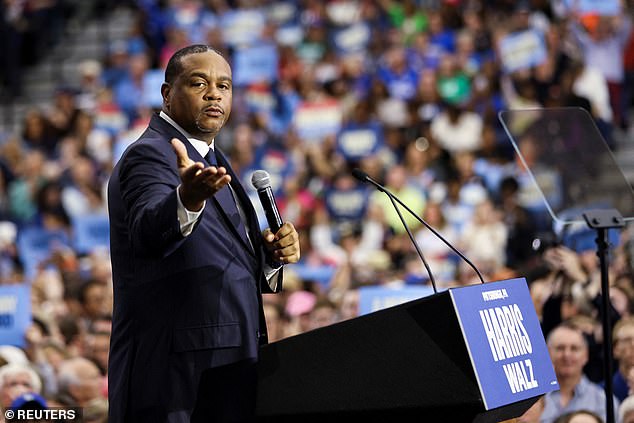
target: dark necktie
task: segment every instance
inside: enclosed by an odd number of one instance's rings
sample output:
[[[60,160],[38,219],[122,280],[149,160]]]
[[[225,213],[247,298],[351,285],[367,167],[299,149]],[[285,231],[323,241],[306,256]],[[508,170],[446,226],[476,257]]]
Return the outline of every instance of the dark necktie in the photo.
[[[251,244],[247,236],[247,231],[236,204],[237,199],[232,192],[229,185],[219,190],[214,196],[220,204],[223,210],[228,217],[232,225],[237,231],[246,244],[250,246]],[[210,165],[217,167],[219,167],[218,161],[213,149],[210,149],[205,158]],[[228,167],[225,165],[220,163],[220,166]]]

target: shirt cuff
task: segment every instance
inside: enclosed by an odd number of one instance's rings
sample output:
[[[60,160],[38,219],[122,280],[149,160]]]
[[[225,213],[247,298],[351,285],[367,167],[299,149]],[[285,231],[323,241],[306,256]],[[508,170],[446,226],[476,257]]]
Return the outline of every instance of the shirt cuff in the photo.
[[[277,291],[277,287],[279,286],[279,271],[282,267],[282,264],[277,267],[273,267],[267,263],[264,263],[263,269],[267,282],[272,291]]]
[[[179,191],[180,185],[176,188],[177,194],[177,216],[179,221],[181,234],[184,236],[187,236],[191,234],[193,230],[195,225],[199,219],[203,212],[206,204],[206,202],[203,203],[203,207],[198,211],[190,211],[186,209],[181,200]]]

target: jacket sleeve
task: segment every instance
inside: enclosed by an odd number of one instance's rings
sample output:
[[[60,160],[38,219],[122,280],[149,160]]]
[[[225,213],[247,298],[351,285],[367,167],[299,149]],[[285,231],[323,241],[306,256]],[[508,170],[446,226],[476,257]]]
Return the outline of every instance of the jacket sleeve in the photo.
[[[185,239],[181,233],[177,213],[177,195],[176,190],[180,180],[176,166],[176,156],[171,157],[147,142],[136,146],[127,152],[121,165],[120,175],[121,195],[124,206],[127,212],[126,221],[129,231],[131,244],[135,254],[142,256],[159,256],[166,257],[178,248]]]

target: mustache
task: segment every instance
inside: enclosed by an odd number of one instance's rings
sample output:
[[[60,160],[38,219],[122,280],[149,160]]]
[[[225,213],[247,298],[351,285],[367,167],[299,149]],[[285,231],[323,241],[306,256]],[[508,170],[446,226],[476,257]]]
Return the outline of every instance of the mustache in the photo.
[[[212,104],[210,105],[206,105],[202,110],[203,113],[209,111],[215,111],[224,114],[224,109],[218,105],[216,104]]]

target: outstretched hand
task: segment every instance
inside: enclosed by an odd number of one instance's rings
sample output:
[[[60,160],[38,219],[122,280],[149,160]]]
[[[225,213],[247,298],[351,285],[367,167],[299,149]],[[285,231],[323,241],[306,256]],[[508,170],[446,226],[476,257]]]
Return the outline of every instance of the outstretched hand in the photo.
[[[179,189],[179,194],[182,202],[186,209],[193,211],[197,211],[201,209],[206,199],[211,197],[221,189],[230,183],[231,177],[224,167],[217,167],[213,166],[205,167],[202,162],[194,162],[188,155],[185,145],[178,138],[172,138],[171,143],[177,156],[177,163],[181,180],[181,185]]]
[[[262,234],[264,238],[266,248],[270,253],[274,261],[281,264],[297,263],[300,258],[300,249],[299,236],[292,223],[286,222],[274,235],[268,227]]]

